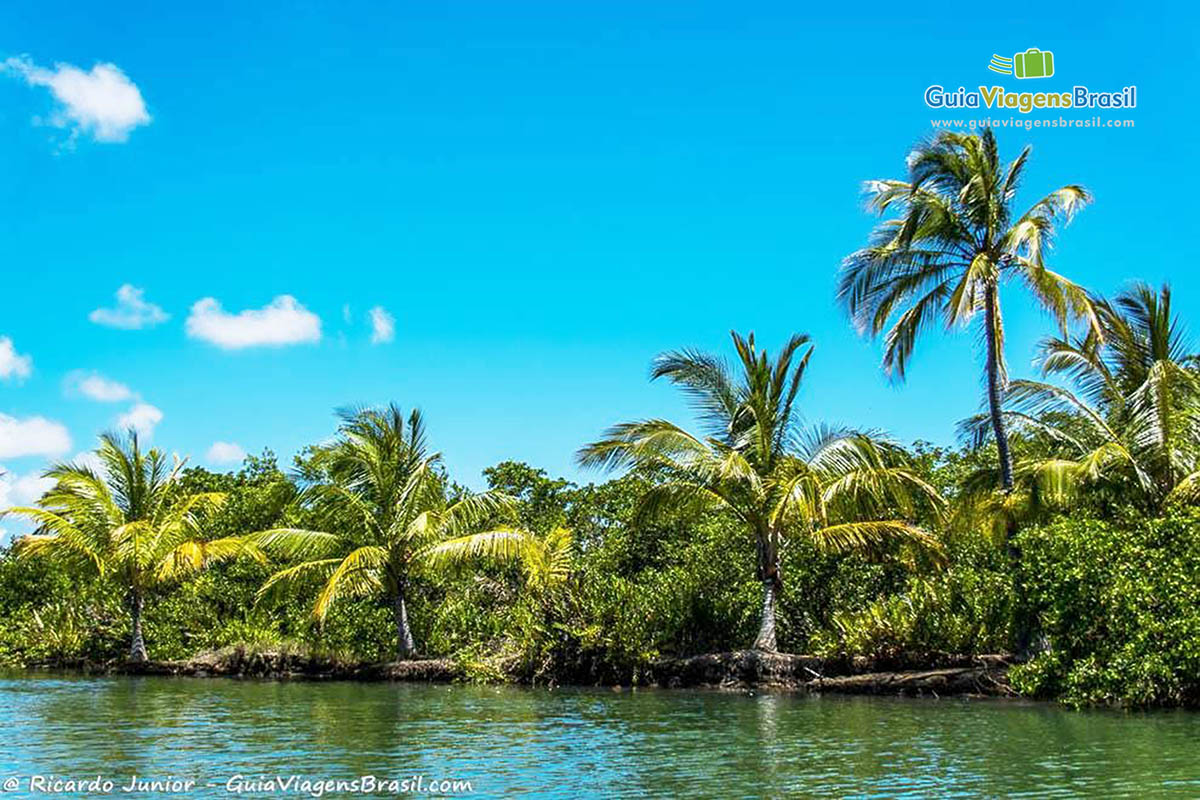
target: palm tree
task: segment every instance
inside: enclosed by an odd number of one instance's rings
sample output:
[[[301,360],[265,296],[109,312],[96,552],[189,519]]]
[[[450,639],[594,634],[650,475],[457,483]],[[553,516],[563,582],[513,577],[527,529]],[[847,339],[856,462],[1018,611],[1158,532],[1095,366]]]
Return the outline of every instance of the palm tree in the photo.
[[[1081,185],[1067,185],[1045,196],[1018,217],[1011,209],[1032,148],[1026,147],[1014,161],[1002,165],[991,128],[978,135],[942,131],[934,139],[917,147],[908,158],[909,180],[879,180],[866,183],[870,207],[879,213],[897,212],[874,231],[869,245],[844,260],[837,294],[858,329],[876,336],[886,330],[883,366],[888,374],[902,381],[919,335],[940,320],[948,329],[978,321],[986,347],[985,370],[989,417],[999,454],[1000,485],[1006,492],[1013,488],[1012,456],[1000,404],[1008,376],[1003,350],[1004,333],[999,290],[1005,280],[1017,278],[1064,329],[1069,320],[1084,317],[1097,333],[1089,297],[1080,287],[1044,266],[1044,254],[1051,244],[1058,218],[1067,221],[1092,198]]]
[[[897,539],[937,548],[936,540],[912,522],[921,503],[940,507],[938,493],[914,473],[898,449],[867,433],[823,428],[801,432],[793,405],[813,351],[808,336],[792,336],[774,361],[756,347],[753,333],[746,339],[734,332],[732,337],[738,356],[738,375],[717,357],[690,350],[662,354],[653,365],[652,378],[666,378],[684,390],[706,430],[703,439],[664,419],[618,424],[602,440],[582,448],[578,458],[584,466],[649,468],[666,476],[642,496],[639,510],[644,516],[668,509],[719,509],[731,514],[752,533],[756,546],[757,576],[763,587],[761,623],[753,649],[776,652],[776,603],[783,584],[781,552],[791,537],[806,537],[827,552],[866,550]]]
[[[143,663],[148,658],[142,627],[145,596],[157,587],[195,573],[212,564],[243,555],[263,559],[253,546],[236,537],[205,540],[204,523],[210,514],[221,507],[225,496],[220,493],[183,494],[178,487],[183,463],[177,457],[171,465],[159,449],[142,450],[136,432],[130,431],[126,438],[104,433],[96,453],[102,468],[98,471],[79,462],[55,465],[44,474],[57,482],[34,507],[9,508],[2,513],[22,515],[38,525],[38,531],[19,540],[15,550],[19,557],[47,557],[76,572],[110,580],[124,589],[132,621],[130,661]]]
[[[385,596],[393,607],[399,658],[413,657],[417,649],[408,619],[407,600],[416,576],[431,565],[428,549],[442,541],[479,532],[484,525],[511,512],[511,502],[501,494],[489,492],[448,500],[439,453],[429,452],[422,415],[415,409],[406,417],[394,404],[386,408],[343,411],[337,440],[314,451],[313,466],[326,479],[309,487],[304,499],[309,508],[327,523],[325,532],[284,527],[250,535],[247,540],[287,560],[298,562],[273,574],[259,591],[262,598],[292,591],[311,581],[321,585],[312,613],[321,622],[338,599]]]
[[[1005,400],[1004,417],[1013,428],[1044,435],[1057,445],[1053,454],[1018,461],[1018,483],[1025,497],[1050,505],[1062,505],[1078,498],[1083,488],[1101,488],[1149,513],[1158,513],[1169,501],[1194,502],[1200,499],[1200,376],[1192,346],[1179,320],[1172,314],[1170,286],[1157,293],[1145,283],[1136,283],[1110,301],[1093,299],[1100,332],[1076,337],[1051,337],[1040,343],[1039,359],[1044,375],[1065,377],[1075,384],[1076,391],[1042,381],[1013,381]],[[985,433],[980,418],[963,424],[979,441]]]

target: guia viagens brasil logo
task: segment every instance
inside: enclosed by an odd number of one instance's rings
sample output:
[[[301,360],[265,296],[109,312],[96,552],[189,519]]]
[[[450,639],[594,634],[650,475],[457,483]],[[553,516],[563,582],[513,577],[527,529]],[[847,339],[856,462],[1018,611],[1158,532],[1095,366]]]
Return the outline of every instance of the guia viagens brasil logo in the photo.
[[[1137,87],[1133,84],[1116,91],[1094,91],[1082,84],[1051,91],[1011,91],[1000,85],[979,86],[972,91],[963,86],[949,92],[940,84],[928,86],[924,95],[925,104],[931,108],[984,108],[998,110],[1012,110],[1024,114],[1043,109],[1106,109],[1135,108],[1137,104]],[[990,71],[1022,80],[1053,78],[1056,73],[1056,64],[1053,52],[1032,47],[1008,57],[994,53],[987,67]]]

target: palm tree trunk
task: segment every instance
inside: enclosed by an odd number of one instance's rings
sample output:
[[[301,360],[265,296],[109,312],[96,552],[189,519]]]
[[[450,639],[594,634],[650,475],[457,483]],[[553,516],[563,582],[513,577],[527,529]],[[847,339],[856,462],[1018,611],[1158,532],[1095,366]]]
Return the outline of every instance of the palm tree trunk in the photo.
[[[1000,371],[1001,357],[998,340],[999,302],[996,285],[990,285],[985,291],[985,335],[987,350],[986,376],[987,380],[987,392],[990,417],[999,455],[1002,488],[1006,492],[1012,491],[1014,485],[1012,460],[1007,432],[1002,415],[1001,382]]]
[[[776,633],[776,607],[778,588],[777,579],[773,576],[763,581],[763,601],[761,615],[760,629],[752,647],[753,650],[771,653],[778,652]]]
[[[1031,658],[1036,614],[1028,601],[1022,569],[1022,553],[1015,535],[1015,524],[1010,523],[1006,532],[1006,550],[1011,576],[1010,580],[1012,637],[1013,651],[1018,661],[1026,661]]]
[[[131,590],[128,597],[132,622],[132,634],[129,660],[135,663],[144,663],[149,659],[144,640],[142,624],[144,601],[141,591]]]
[[[394,616],[397,633],[397,654],[398,660],[410,659],[415,653],[415,644],[408,618],[403,588],[396,592],[394,599]]]
[[[1010,492],[1014,487],[1012,458],[1007,433],[1001,412],[1000,379],[1000,357],[997,332],[999,328],[1000,314],[997,287],[992,285],[985,290],[985,328],[987,348],[987,387],[990,417],[999,454],[1002,487],[1005,492]],[[1033,615],[1025,603],[1025,591],[1021,573],[1022,554],[1016,539],[1017,526],[1015,520],[1010,519],[1006,525],[1005,546],[1011,577],[1012,621],[1015,653],[1020,660],[1027,659],[1033,634]]]
[[[776,534],[768,525],[757,530],[756,541],[758,576],[763,586],[763,600],[760,621],[760,629],[751,648],[756,651],[773,653],[778,651],[776,632],[776,610],[778,594],[782,586]]]

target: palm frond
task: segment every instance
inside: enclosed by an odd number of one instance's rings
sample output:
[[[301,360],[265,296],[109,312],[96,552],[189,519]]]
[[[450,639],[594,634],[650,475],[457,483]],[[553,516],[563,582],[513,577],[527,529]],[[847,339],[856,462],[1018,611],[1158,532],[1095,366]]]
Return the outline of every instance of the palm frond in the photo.
[[[283,560],[291,561],[326,558],[337,553],[345,548],[345,540],[336,534],[292,528],[275,528],[246,535],[245,539],[249,544]]]
[[[667,465],[682,469],[713,461],[713,455],[705,444],[673,423],[662,420],[649,420],[639,422],[618,424],[607,431],[604,438],[586,446],[579,451],[577,459],[583,467],[615,468],[637,466]]]
[[[343,558],[328,558],[305,561],[278,571],[271,575],[256,592],[256,602],[268,602],[277,601],[295,594],[312,584],[325,583],[342,562]]]
[[[247,558],[262,564],[267,564],[267,557],[260,549],[243,537],[226,537],[208,541],[187,541],[180,544],[166,555],[159,563],[155,570],[157,580],[165,582],[174,581],[191,576],[215,564],[229,561],[239,558]]]
[[[935,552],[942,551],[942,545],[935,536],[916,525],[900,520],[869,520],[836,524],[816,529],[811,534],[813,541],[825,551],[839,553],[877,549],[891,542],[901,542],[915,544]]]
[[[340,598],[357,598],[368,597],[383,589],[383,575],[388,562],[388,552],[379,546],[364,546],[356,549],[347,555],[332,572],[316,600],[313,610],[313,616],[323,622],[334,602]]]

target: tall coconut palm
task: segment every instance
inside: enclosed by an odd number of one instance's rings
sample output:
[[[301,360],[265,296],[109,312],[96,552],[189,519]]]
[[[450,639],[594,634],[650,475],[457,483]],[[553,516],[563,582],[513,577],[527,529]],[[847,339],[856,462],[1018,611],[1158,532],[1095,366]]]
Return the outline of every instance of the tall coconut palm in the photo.
[[[902,381],[919,336],[936,323],[952,328],[977,323],[985,343],[985,380],[989,417],[998,449],[1000,484],[1005,491],[1013,488],[1013,466],[1001,402],[1007,380],[1000,288],[1008,280],[1018,280],[1064,329],[1070,319],[1083,318],[1095,329],[1095,316],[1086,291],[1044,265],[1058,219],[1067,221],[1092,198],[1081,185],[1067,185],[1045,196],[1018,217],[1012,208],[1031,150],[1027,146],[1014,161],[1002,164],[991,128],[978,135],[942,131],[908,156],[908,180],[876,180],[866,184],[870,207],[880,214],[896,213],[876,229],[868,246],[845,259],[837,295],[859,330],[875,336],[885,332],[884,370]]]
[[[720,358],[691,350],[666,353],[653,362],[652,377],[669,379],[687,394],[706,432],[701,438],[668,421],[652,420],[620,424],[607,431],[605,438],[580,450],[579,459],[584,466],[647,467],[667,476],[641,498],[641,512],[649,515],[668,508],[713,508],[729,512],[752,533],[756,546],[757,576],[763,587],[762,615],[753,649],[776,652],[776,603],[783,584],[780,554],[790,538],[806,537],[824,550],[836,552],[870,549],[896,539],[936,548],[936,539],[913,523],[920,504],[941,505],[937,492],[914,473],[898,449],[866,433],[822,428],[801,432],[794,405],[813,350],[807,336],[793,336],[774,360],[749,337],[731,334],[738,358],[736,373]]]
[[[1043,381],[1014,381],[1006,396],[1003,415],[1012,427],[1044,434],[1058,446],[1051,455],[1018,460],[1018,480],[1028,497],[1056,505],[1071,502],[1086,488],[1105,488],[1117,499],[1135,504],[1148,513],[1158,513],[1168,501],[1200,501],[1200,375],[1192,345],[1177,317],[1172,314],[1170,286],[1156,292],[1146,284],[1136,283],[1111,301],[1093,300],[1101,335],[1049,338],[1040,343],[1039,359],[1044,375],[1064,377],[1075,385],[1076,391]],[[978,440],[985,431],[979,418],[967,421],[964,426]]]
[[[262,560],[261,553],[238,537],[205,540],[205,519],[223,504],[223,493],[184,494],[178,487],[183,462],[176,458],[171,465],[160,449],[142,450],[135,431],[125,437],[104,433],[95,452],[101,469],[78,463],[57,464],[44,474],[56,481],[35,507],[15,507],[2,512],[24,516],[38,525],[38,531],[19,540],[15,549],[19,557],[47,557],[74,571],[112,581],[124,589],[131,617],[130,661],[143,662],[148,658],[143,632],[143,612],[146,595],[160,585],[191,575],[214,563],[245,555]]]
[[[323,531],[290,528],[269,530],[250,535],[247,540],[284,559],[298,562],[273,574],[260,590],[260,598],[293,591],[310,582],[321,585],[312,612],[321,621],[339,599],[385,596],[393,607],[398,657],[405,659],[415,655],[416,646],[408,617],[407,602],[415,578],[432,564],[427,551],[442,541],[484,531],[484,525],[510,513],[512,503],[502,494],[490,492],[449,500],[440,467],[441,455],[429,450],[422,415],[415,409],[407,417],[393,404],[386,408],[344,411],[336,440],[314,451],[313,466],[325,479],[308,487],[303,502],[325,523]]]

